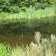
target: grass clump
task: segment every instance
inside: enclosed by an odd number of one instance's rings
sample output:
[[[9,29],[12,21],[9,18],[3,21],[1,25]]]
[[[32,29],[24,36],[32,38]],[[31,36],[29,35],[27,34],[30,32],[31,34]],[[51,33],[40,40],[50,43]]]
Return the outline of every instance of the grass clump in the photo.
[[[0,56],[9,56],[9,51],[8,53],[9,49],[6,48],[8,47],[4,46],[1,42],[0,47]]]

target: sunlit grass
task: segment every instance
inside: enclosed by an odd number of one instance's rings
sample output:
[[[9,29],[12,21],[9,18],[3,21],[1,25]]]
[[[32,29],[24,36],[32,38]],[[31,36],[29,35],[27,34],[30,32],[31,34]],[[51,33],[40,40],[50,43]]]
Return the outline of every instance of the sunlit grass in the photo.
[[[52,7],[48,7],[44,9],[35,10],[35,8],[34,7],[30,7],[25,9],[25,12],[22,11],[18,13],[13,13],[1,12],[0,15],[0,20],[2,23],[0,24],[4,23],[15,22],[22,21],[24,19],[27,21],[28,18],[29,20],[32,19],[39,19],[47,17],[47,18],[52,17],[54,16],[55,12],[55,7],[53,5]]]

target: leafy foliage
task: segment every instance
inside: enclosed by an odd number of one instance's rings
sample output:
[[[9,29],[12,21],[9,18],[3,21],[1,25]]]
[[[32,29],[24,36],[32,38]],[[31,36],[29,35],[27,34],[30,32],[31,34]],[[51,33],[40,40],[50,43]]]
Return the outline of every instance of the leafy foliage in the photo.
[[[34,8],[35,6],[35,10],[36,9],[42,8],[43,9],[47,7],[56,3],[56,0],[0,0],[0,12],[4,11],[5,12],[11,12],[18,13],[19,11],[20,10],[21,12],[21,8],[22,8],[26,9],[24,7],[28,8],[29,7],[32,5]],[[19,9],[19,8],[20,8],[20,9]]]

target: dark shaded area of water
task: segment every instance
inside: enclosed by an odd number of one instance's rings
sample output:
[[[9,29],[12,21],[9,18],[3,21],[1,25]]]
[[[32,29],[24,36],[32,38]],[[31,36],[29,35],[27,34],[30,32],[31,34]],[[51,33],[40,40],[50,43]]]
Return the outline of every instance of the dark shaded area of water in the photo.
[[[12,46],[14,46],[18,45],[19,46],[23,46],[21,45],[25,46],[31,43],[32,42],[34,42],[34,35],[14,35],[8,36],[10,37],[0,35],[0,44],[1,42],[7,44],[8,44]]]
[[[26,27],[25,23],[21,23],[17,22],[18,23],[12,23],[14,24],[11,23],[0,26],[0,34],[4,35],[11,34],[9,35],[13,34],[17,35],[15,34],[22,34],[23,33],[27,35],[28,34],[29,35],[30,34],[34,34],[34,32],[39,31],[43,34],[56,34],[56,23],[46,22],[48,23],[43,23],[39,24],[41,23],[37,24],[37,21],[36,24],[33,25],[32,22],[30,26],[30,23],[28,27],[28,24]],[[32,25],[32,26],[31,27],[31,25]]]

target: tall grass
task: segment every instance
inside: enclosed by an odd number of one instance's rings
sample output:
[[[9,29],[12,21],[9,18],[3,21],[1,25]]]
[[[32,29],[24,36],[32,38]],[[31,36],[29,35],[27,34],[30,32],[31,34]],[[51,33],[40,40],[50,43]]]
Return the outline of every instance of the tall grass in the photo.
[[[32,41],[31,44],[29,44],[29,46],[28,45],[26,47],[19,47],[18,46],[14,48],[10,48],[10,46],[7,45],[7,46],[1,43],[0,45],[0,56],[56,56],[56,37],[54,36],[54,38],[52,37],[53,35],[51,35],[51,39],[49,40],[49,39],[47,39],[46,38],[44,39],[42,38],[42,41],[40,42],[40,39],[39,38],[41,38],[39,37],[40,36],[40,34],[38,34],[38,32],[35,33],[35,40],[37,40],[38,44],[35,44]],[[37,38],[36,35],[37,35]],[[38,42],[39,39],[39,42]],[[38,45],[39,44],[39,45]]]
[[[0,13],[0,24],[4,24],[12,22],[14,23],[17,22],[25,22],[26,20],[27,23],[30,19],[34,20],[32,19],[38,19],[41,20],[39,19],[44,18],[48,17],[46,18],[53,17],[54,16],[55,10],[56,7],[52,6],[53,7],[48,7],[44,9],[35,10],[35,8],[34,7],[30,7],[25,9],[25,12],[22,11],[18,13],[13,14],[9,13],[3,12]],[[25,21],[24,21],[24,20],[25,20]]]

